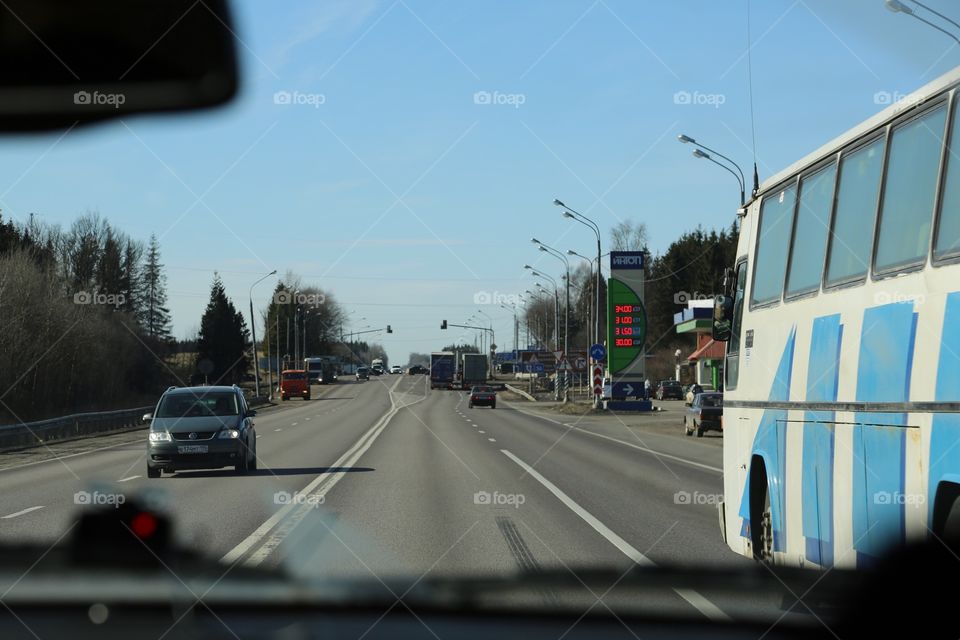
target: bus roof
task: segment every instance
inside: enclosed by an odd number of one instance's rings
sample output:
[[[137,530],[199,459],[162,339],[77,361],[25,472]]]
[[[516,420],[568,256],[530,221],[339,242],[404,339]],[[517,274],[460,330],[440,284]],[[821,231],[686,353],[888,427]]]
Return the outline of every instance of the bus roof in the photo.
[[[761,183],[759,193],[763,193],[773,188],[791,176],[835,153],[857,139],[884,126],[889,121],[894,119],[901,114],[923,104],[931,97],[936,96],[952,86],[960,83],[960,65],[909,94],[901,97],[888,107],[823,145],[814,151],[775,174]]]

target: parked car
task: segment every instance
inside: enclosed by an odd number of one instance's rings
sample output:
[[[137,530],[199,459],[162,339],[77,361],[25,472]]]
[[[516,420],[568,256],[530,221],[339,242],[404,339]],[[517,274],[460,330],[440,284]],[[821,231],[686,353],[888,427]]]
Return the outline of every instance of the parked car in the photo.
[[[280,395],[282,400],[285,401],[292,397],[300,397],[306,400],[310,400],[311,396],[307,370],[282,370],[279,386]]]
[[[472,388],[468,403],[469,408],[476,406],[488,406],[493,410],[496,406],[496,392],[492,387],[484,385],[479,387],[479,385]]]
[[[684,417],[683,422],[686,435],[690,436],[696,431],[697,437],[701,437],[705,431],[722,431],[722,414],[723,394],[718,392],[704,392],[696,394]]]
[[[656,392],[656,400],[674,399],[681,400],[683,399],[683,388],[679,382],[675,380],[662,380],[658,385]]]
[[[370,372],[370,368],[363,366],[357,368],[355,375],[357,381],[364,380],[369,380]]]
[[[244,474],[257,469],[256,436],[253,419],[257,412],[248,407],[241,389],[236,386],[172,387],[163,393],[154,412],[142,417],[150,423],[147,446],[147,478],[159,478],[163,472],[173,473],[182,469],[210,469],[232,466],[237,473]]]

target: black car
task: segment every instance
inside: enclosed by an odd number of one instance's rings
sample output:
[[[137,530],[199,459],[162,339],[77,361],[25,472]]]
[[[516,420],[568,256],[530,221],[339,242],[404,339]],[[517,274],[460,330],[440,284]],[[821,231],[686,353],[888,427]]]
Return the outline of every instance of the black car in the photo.
[[[408,375],[416,375],[428,373],[426,367],[419,365],[413,365],[408,368]]]
[[[675,380],[664,380],[659,383],[656,392],[656,397],[658,400],[673,399],[682,400],[684,396],[682,384]]]
[[[492,409],[496,409],[496,392],[492,387],[484,385],[472,387],[467,407],[472,408],[475,406],[488,406]]]
[[[686,435],[691,436],[695,431],[698,437],[702,437],[704,432],[713,430],[722,432],[722,416],[723,394],[718,392],[702,392],[695,395],[683,419],[683,423]]]
[[[153,414],[145,414],[144,420],[150,422],[147,458],[147,477],[158,478],[164,471],[170,473],[183,469],[209,469],[233,466],[237,473],[246,473],[257,469],[256,438],[253,419],[257,412],[248,407],[241,389],[235,386],[169,388],[162,396]]]
[[[370,368],[363,366],[357,368],[355,375],[357,380],[369,380],[370,372]]]

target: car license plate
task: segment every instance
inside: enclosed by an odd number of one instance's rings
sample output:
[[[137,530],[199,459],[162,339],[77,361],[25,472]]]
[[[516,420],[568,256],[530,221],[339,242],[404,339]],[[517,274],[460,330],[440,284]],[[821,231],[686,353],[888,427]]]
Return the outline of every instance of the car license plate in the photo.
[[[183,445],[178,447],[178,452],[181,454],[189,454],[208,453],[208,445]]]

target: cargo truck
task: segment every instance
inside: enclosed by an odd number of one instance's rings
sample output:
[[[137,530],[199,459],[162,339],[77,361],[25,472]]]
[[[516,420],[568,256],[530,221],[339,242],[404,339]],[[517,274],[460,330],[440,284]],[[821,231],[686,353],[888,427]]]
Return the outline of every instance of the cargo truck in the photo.
[[[463,388],[468,389],[475,385],[481,385],[486,382],[487,374],[487,358],[485,355],[476,353],[464,353],[462,356],[462,382]]]
[[[430,376],[430,383],[431,389],[446,389],[452,383],[456,367],[456,355],[452,352],[444,351],[431,353]]]

